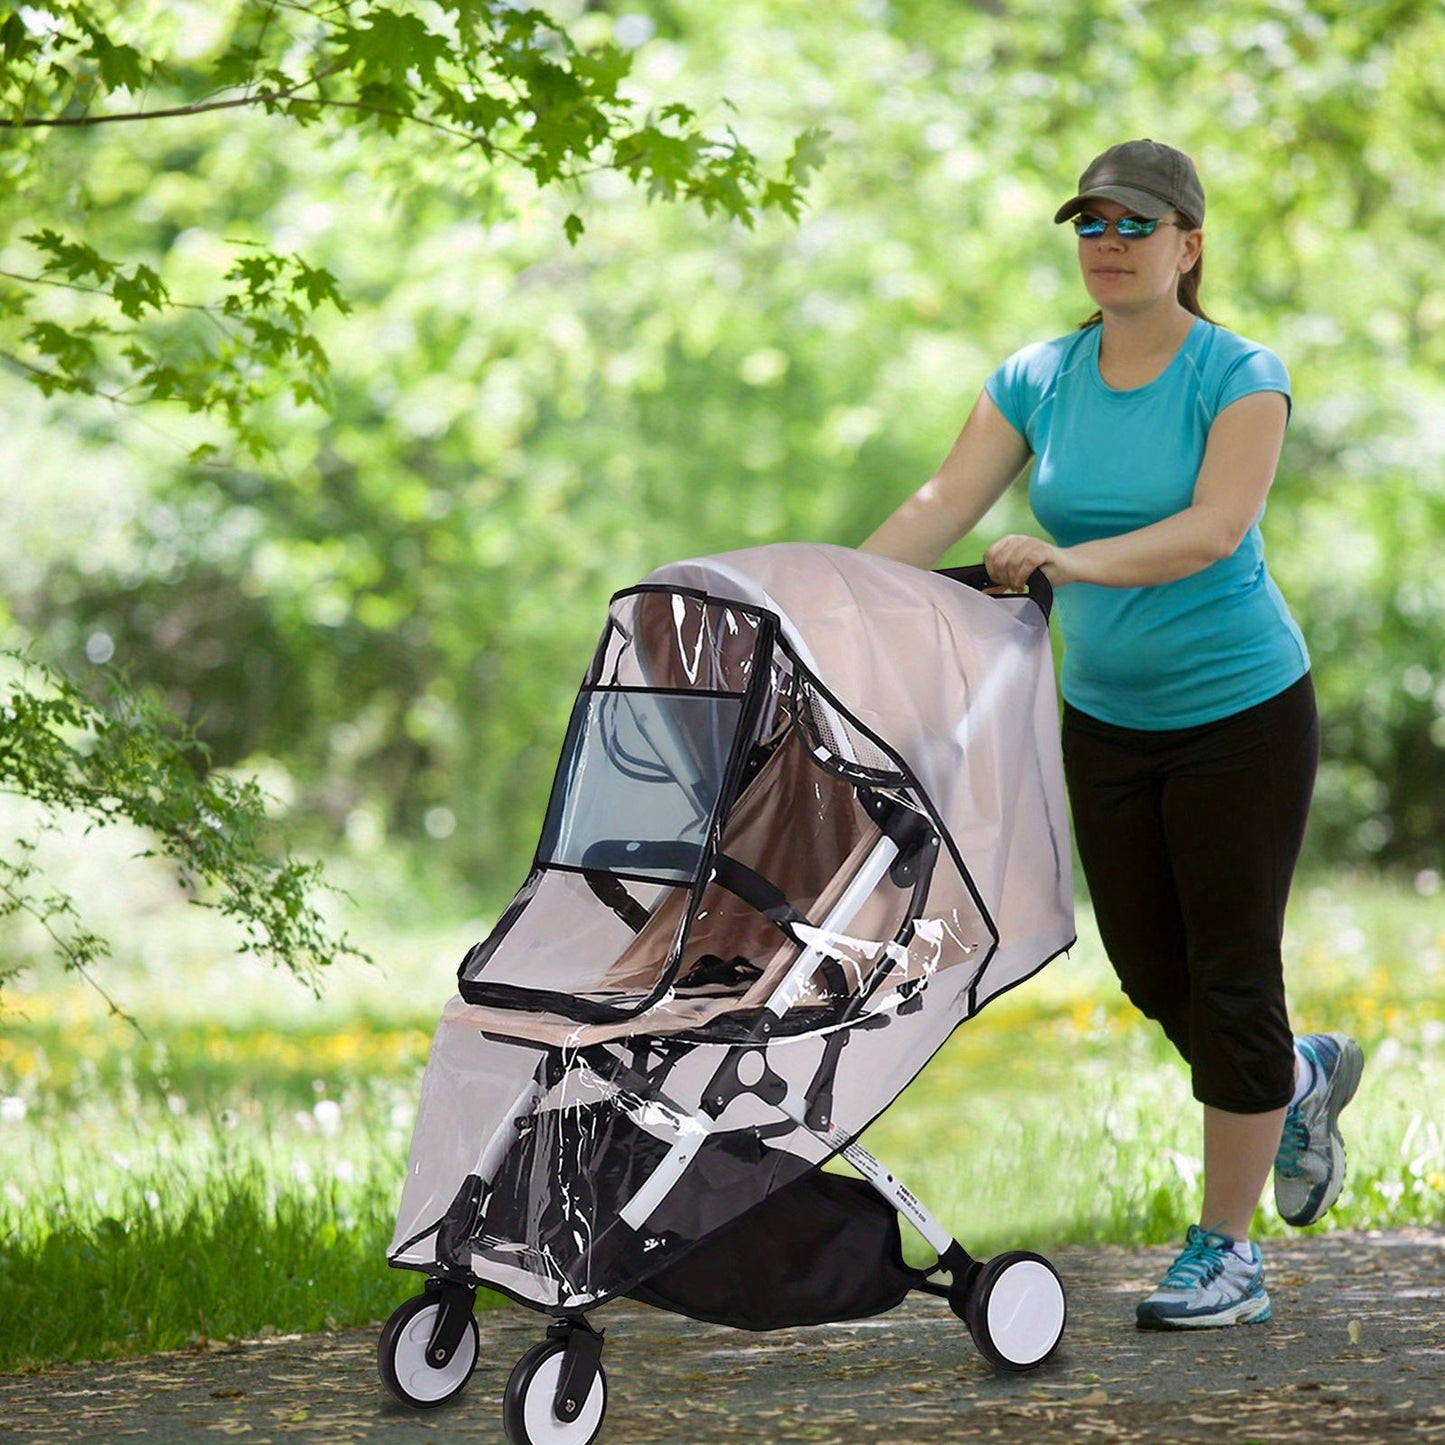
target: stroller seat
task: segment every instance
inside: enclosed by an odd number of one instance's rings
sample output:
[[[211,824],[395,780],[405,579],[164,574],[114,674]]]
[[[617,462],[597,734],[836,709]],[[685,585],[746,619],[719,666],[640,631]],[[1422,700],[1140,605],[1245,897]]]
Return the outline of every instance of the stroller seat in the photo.
[[[467,1017],[491,1034],[532,1042],[580,1047],[638,1034],[734,1034],[762,1009],[835,906],[885,835],[859,802],[855,785],[817,765],[802,734],[790,727],[740,797],[723,832],[712,873],[695,905],[687,888],[670,888],[649,912],[617,876],[589,880],[598,904],[630,919],[637,930],[585,997],[601,1003],[647,996],[664,978],[680,933],[684,938],[672,984],[649,1006],[625,1020],[579,1021],[575,995],[554,1002],[530,996],[511,1007],[475,1003]],[[799,1025],[823,1024],[879,965],[878,940],[893,938],[904,924],[912,891],[885,878],[875,888],[845,935],[825,940],[836,967],[818,973],[794,1009]],[[892,963],[895,985],[923,976],[925,961],[901,949]]]

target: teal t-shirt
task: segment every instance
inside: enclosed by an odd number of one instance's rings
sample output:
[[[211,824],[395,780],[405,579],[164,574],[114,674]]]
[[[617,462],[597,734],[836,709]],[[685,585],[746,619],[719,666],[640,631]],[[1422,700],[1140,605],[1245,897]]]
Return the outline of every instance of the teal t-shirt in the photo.
[[[1117,390],[1106,385],[1097,365],[1101,328],[1097,325],[1023,349],[999,367],[986,384],[987,393],[1034,452],[1028,495],[1034,514],[1058,545],[1067,546],[1140,529],[1190,506],[1211,425],[1223,408],[1249,394],[1268,390],[1290,396],[1284,364],[1267,348],[1197,319],[1179,352],[1161,375],[1141,389]],[[1310,668],[1305,642],[1266,566],[1258,517],[1233,554],[1189,577],[1153,587],[1125,589],[1077,583],[1059,589],[1055,606],[1064,642],[1061,689],[1069,704],[1108,723],[1145,730],[1180,729],[1220,719],[1267,700],[1297,681]]]

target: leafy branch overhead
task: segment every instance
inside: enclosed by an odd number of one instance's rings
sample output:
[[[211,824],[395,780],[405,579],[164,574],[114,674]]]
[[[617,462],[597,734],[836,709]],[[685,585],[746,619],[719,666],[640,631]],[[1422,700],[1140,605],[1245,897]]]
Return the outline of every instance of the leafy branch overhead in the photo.
[[[286,390],[295,403],[325,403],[329,359],[310,326],[315,312],[327,302],[342,313],[349,309],[333,275],[294,256],[282,256],[257,248],[246,251],[221,277],[222,294],[207,305],[177,302],[155,268],[143,262],[128,266],[103,257],[92,245],[45,227],[22,238],[42,260],[30,276],[3,273],[8,282],[61,288],[96,302],[81,322],[36,314],[23,292],[13,293],[9,312],[27,319],[8,358],[48,396],[64,393],[98,396],[119,405],[176,401],[192,412],[215,416],[254,455],[264,450],[267,441],[254,413],[269,395]]]
[[[633,54],[611,42],[582,46],[548,14],[494,0],[334,4],[327,0],[233,0],[229,7],[206,6],[204,19],[224,35],[207,56],[177,55],[180,32],[202,15],[107,0],[51,0],[11,11],[0,24],[0,128],[13,161],[0,189],[21,192],[45,163],[47,139],[57,134],[139,123],[173,125],[221,112],[254,112],[280,124],[422,140],[417,162],[434,163],[439,147],[451,148],[459,178],[483,179],[500,167],[580,197],[587,178],[605,170],[621,174],[654,199],[695,202],[704,212],[753,226],[764,210],[797,218],[807,180],[822,158],[822,134],[805,132],[773,175],[730,128],[712,129],[691,107],[675,101],[650,110],[626,92]],[[284,390],[299,402],[325,400],[328,361],[311,328],[319,306],[345,307],[334,277],[294,256],[252,247],[224,277],[225,294],[182,303],[173,296],[153,258],[122,261],[103,256],[79,234],[46,227],[25,235],[36,264],[0,273],[0,342],[8,359],[46,391],[101,395],[120,405],[166,399],[220,419],[252,454],[265,446],[253,413],[266,396]],[[50,309],[41,302],[58,286],[91,304]],[[586,225],[575,207],[562,225],[574,245]]]
[[[37,838],[60,829],[62,818],[81,819],[87,831],[124,824],[143,829],[151,843],[141,856],[164,858],[174,867],[182,887],[197,889],[197,902],[230,918],[241,930],[240,950],[285,966],[315,987],[322,969],[337,956],[363,957],[347,938],[334,935],[312,898],[322,881],[318,867],[277,852],[274,826],[267,815],[266,798],[255,781],[204,770],[205,750],[143,691],[117,689],[107,707],[90,701],[65,679],[34,661],[0,651],[7,674],[0,695],[0,793],[25,797],[34,811]],[[73,899],[44,881],[35,840],[11,840],[0,863],[0,917],[23,915],[39,926],[66,967],[95,982],[90,967],[108,956],[109,946],[83,924]]]
[[[39,0],[0,7],[0,342],[0,371],[28,379],[46,398],[97,398],[124,410],[168,402],[206,420],[193,460],[232,444],[256,457],[275,451],[292,406],[332,406],[324,322],[350,309],[341,281],[285,236],[284,195],[258,203],[274,155],[277,175],[312,167],[320,194],[355,178],[401,211],[427,188],[467,196],[472,215],[534,189],[563,196],[558,240],[578,244],[591,180],[610,171],[655,200],[693,203],[706,215],[753,226],[764,211],[797,218],[804,185],[821,159],[822,135],[807,132],[770,168],[726,125],[714,126],[682,102],[637,98],[631,51],[612,42],[613,20],[589,9],[569,29],[543,11],[492,0]],[[0,917],[26,916],[68,967],[86,974],[110,952],[73,899],[46,879],[44,839],[77,817],[88,830],[120,823],[143,829],[188,887],[239,925],[243,946],[314,982],[323,963],[352,945],[331,935],[313,899],[327,887],[320,871],[283,853],[257,786],[210,769],[208,754],[154,702],[117,684],[103,707],[39,664],[0,654],[0,791],[26,799],[39,831],[0,848]],[[319,227],[345,223],[318,202]]]

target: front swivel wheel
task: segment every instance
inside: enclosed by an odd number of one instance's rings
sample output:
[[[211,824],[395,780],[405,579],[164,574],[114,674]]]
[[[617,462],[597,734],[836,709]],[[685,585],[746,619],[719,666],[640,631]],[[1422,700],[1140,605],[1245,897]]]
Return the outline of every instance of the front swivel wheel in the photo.
[[[551,1337],[526,1352],[514,1367],[506,1388],[503,1409],[504,1432],[509,1445],[592,1445],[599,1433],[606,1407],[607,1381],[600,1363],[595,1364],[590,1386],[581,1398],[558,1398],[568,1351],[566,1341]]]
[[[433,1289],[404,1302],[391,1316],[382,1330],[378,1346],[378,1370],[382,1383],[395,1398],[412,1408],[427,1409],[442,1405],[465,1389],[479,1357],[479,1333],[466,1291],[457,1290],[453,1296]],[[447,1310],[464,1312],[447,1321],[442,1317]],[[455,1340],[454,1348],[449,1347],[448,1335]]]

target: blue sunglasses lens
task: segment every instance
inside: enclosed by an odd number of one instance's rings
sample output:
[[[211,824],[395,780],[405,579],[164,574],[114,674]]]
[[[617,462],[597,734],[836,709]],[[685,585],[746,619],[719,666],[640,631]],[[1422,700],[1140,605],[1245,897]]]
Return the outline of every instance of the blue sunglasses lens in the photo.
[[[1144,238],[1152,235],[1157,227],[1158,221],[1131,216],[1126,216],[1113,223],[1117,235],[1125,239]],[[1092,215],[1083,215],[1072,218],[1077,235],[1081,238],[1092,239],[1105,235],[1110,223]]]

